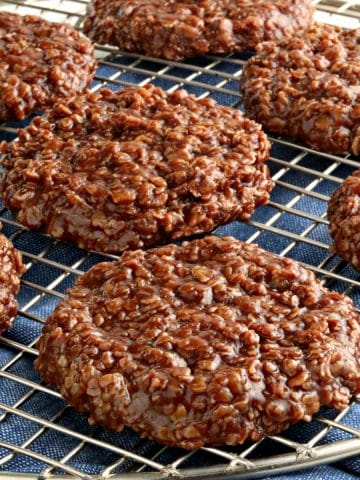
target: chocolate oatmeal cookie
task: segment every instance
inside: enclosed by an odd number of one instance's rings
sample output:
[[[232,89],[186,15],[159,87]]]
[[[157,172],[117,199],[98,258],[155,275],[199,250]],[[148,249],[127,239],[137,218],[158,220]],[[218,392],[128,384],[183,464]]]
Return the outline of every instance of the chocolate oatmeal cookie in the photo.
[[[38,344],[39,352],[36,367],[48,383],[56,385],[62,394],[77,410],[90,413],[90,421],[117,431],[128,425],[144,436],[166,444],[191,449],[205,445],[236,444],[274,434],[301,420],[309,421],[322,405],[344,410],[352,397],[360,393],[360,320],[349,297],[325,289],[311,272],[293,260],[278,257],[259,248],[233,239],[210,237],[178,245],[170,245],[146,251],[126,251],[117,262],[98,264],[82,276],[48,319]]]
[[[90,41],[76,31],[72,26],[63,24],[54,24],[35,16],[22,16],[6,12],[0,12],[0,121],[6,121],[16,119],[23,119],[32,112],[36,110],[42,110],[64,96],[77,92],[82,92],[91,82],[96,66],[96,62],[93,55],[94,50]]]
[[[12,244],[4,235],[0,233],[0,332],[2,332],[8,328],[16,314],[18,305],[15,297],[19,290],[20,278],[24,270],[21,258],[21,254],[14,248]]]
[[[320,151],[335,153],[352,153],[356,155],[360,154],[360,29],[344,30],[339,27],[321,24],[315,24],[306,33],[278,43],[268,42],[259,45],[256,56],[252,57],[245,66],[241,80],[241,89],[243,94],[245,110],[250,116],[262,124],[268,131],[298,139]]]
[[[310,0],[255,0],[251,2],[244,0],[104,0],[92,0],[84,26],[84,31],[90,38],[99,43],[119,46],[122,50],[175,60],[206,53],[223,53],[240,52],[246,49],[254,49],[257,44],[265,40],[278,40],[287,35],[292,35],[307,28],[312,20],[313,8]]]
[[[151,85],[140,88],[126,88],[119,92],[107,90],[70,98],[59,103],[42,117],[35,118],[31,125],[19,132],[19,139],[3,146],[3,164],[7,169],[1,187],[5,203],[20,222],[32,229],[41,229],[59,239],[70,240],[89,250],[118,253],[126,249],[158,244],[180,237],[208,231],[219,225],[232,220],[249,218],[256,206],[267,203],[272,184],[265,161],[269,154],[269,142],[258,124],[244,117],[240,111],[219,105],[212,99],[199,100],[182,90],[166,95],[164,91]]]
[[[360,269],[360,170],[352,173],[331,196],[328,207],[329,230],[334,242],[331,248],[333,252],[339,254],[343,259],[352,264],[355,268]]]

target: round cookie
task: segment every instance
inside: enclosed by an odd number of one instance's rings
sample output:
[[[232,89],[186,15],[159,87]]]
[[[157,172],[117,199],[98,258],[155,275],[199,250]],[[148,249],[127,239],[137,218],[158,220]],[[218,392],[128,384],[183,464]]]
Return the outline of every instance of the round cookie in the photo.
[[[5,121],[24,118],[35,110],[42,110],[60,98],[76,92],[82,92],[91,82],[96,66],[96,62],[93,55],[94,49],[90,41],[80,34],[71,25],[51,23],[36,16],[22,16],[6,12],[0,12],[0,121]]]
[[[219,105],[212,99],[199,100],[182,90],[167,95],[164,91],[151,85],[140,88],[126,88],[119,92],[107,90],[70,98],[58,104],[43,116],[34,119],[32,124],[19,132],[18,140],[3,146],[3,164],[8,169],[3,178],[1,188],[5,204],[21,223],[32,229],[41,229],[59,239],[70,240],[89,250],[111,253],[119,253],[126,249],[158,244],[173,239],[208,231],[231,220],[248,218],[256,206],[266,203],[273,185],[267,167],[263,162],[268,158],[270,145],[259,125],[243,116],[240,111]]]
[[[339,187],[332,195],[329,201],[327,216],[328,215],[330,233],[333,239],[333,243],[331,250],[339,255],[345,260],[353,265],[355,268],[360,269],[360,170],[352,173]]]
[[[314,9],[310,0],[255,0],[251,2],[243,0],[117,0],[109,2],[108,0],[91,0],[84,26],[84,31],[90,38],[99,43],[119,46],[121,50],[174,60],[177,60],[206,53],[222,53],[241,52],[247,49],[254,49],[257,44],[265,40],[278,40],[287,35],[292,35],[307,28],[311,23]]]
[[[300,140],[315,149],[326,152],[344,154],[349,152],[359,156],[360,150],[360,29],[350,30],[323,24],[314,24],[305,34],[285,40],[277,44],[273,42],[265,42],[257,48],[257,54],[246,63],[241,80],[241,89],[246,113],[265,127],[268,131]]]
[[[120,431],[126,424],[142,435],[165,444],[191,449],[205,445],[236,444],[274,434],[301,420],[309,421],[322,405],[343,410],[360,390],[360,319],[349,297],[325,289],[312,273],[293,260],[278,257],[257,247],[234,239],[210,237],[178,245],[170,245],[146,251],[127,251],[115,262],[97,264],[77,280],[75,285],[48,319],[38,344],[39,356],[35,364],[47,383],[55,385],[76,410],[90,413],[90,421]]]
[[[20,282],[20,278],[24,270],[21,258],[21,254],[14,248],[12,244],[4,235],[0,233],[0,332],[2,332],[8,328],[16,314],[18,305],[15,297],[19,290]]]

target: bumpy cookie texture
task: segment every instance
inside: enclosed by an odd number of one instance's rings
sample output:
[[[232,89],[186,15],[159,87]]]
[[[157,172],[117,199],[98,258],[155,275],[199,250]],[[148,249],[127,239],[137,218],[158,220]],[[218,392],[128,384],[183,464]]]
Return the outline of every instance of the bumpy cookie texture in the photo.
[[[205,445],[236,444],[274,434],[301,420],[309,421],[322,405],[344,410],[352,397],[360,392],[360,320],[349,297],[325,289],[311,272],[292,260],[278,257],[259,248],[233,239],[210,236],[178,246],[170,245],[146,251],[128,251],[115,263],[99,263],[82,276],[49,318],[38,344],[40,355],[35,365],[47,382],[56,385],[62,394],[77,410],[90,413],[90,421],[120,431],[126,424],[142,435],[165,444],[191,449]]]
[[[287,35],[291,35],[308,27],[312,20],[313,8],[310,0],[255,0],[251,2],[244,0],[134,0],[92,0],[84,25],[84,31],[97,43],[118,45],[122,50],[175,60],[207,53],[223,53],[240,52],[246,49],[254,49],[257,44],[265,40],[278,40]]]
[[[56,100],[75,92],[82,92],[90,83],[96,67],[96,62],[93,55],[94,50],[90,41],[76,31],[72,26],[63,24],[54,24],[35,16],[22,16],[5,12],[0,12],[0,121],[6,121],[16,119],[23,119],[35,110],[41,110],[50,105]]]
[[[329,201],[328,210],[329,227],[333,242],[331,249],[356,268],[360,270],[360,170],[352,173],[340,186],[332,195]]]
[[[0,234],[0,332],[2,332],[8,328],[16,314],[18,305],[16,299],[16,294],[18,293],[20,284],[20,278],[24,270],[21,258],[21,254],[15,249],[10,241],[2,234]]]
[[[256,206],[266,203],[273,185],[264,161],[269,157],[269,142],[258,124],[244,117],[240,111],[219,105],[212,99],[199,100],[182,90],[167,96],[162,89],[149,85],[142,88],[128,88],[116,93],[109,90],[74,97],[58,104],[41,118],[36,118],[30,126],[19,131],[19,140],[3,146],[5,153],[3,164],[8,170],[2,182],[2,191],[5,202],[19,221],[30,228],[43,230],[59,239],[70,240],[89,250],[118,253],[126,249],[159,244],[172,239],[207,231],[230,220],[248,218]]]
[[[328,25],[315,24],[306,33],[279,43],[267,42],[259,46],[257,55],[251,58],[245,66],[241,80],[241,87],[246,112],[264,126],[268,131],[298,139],[318,150],[326,152],[360,154],[360,29],[348,30]]]

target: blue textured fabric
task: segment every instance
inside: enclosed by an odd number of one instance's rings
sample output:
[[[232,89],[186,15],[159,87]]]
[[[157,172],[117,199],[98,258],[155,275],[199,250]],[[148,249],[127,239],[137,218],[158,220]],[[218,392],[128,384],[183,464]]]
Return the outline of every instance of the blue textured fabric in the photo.
[[[5,222],[12,219],[8,211],[1,215],[5,220],[3,230],[6,235],[12,237],[16,247],[24,251],[24,262],[29,263],[32,259],[25,253],[39,255],[46,261],[33,262],[25,275],[19,298],[20,307],[27,312],[18,315],[12,328],[4,333],[2,337],[31,347],[40,333],[43,323],[67,289],[73,284],[75,276],[50,263],[55,262],[85,271],[96,263],[108,258],[97,254],[88,254],[73,245],[57,242],[41,234],[22,230]],[[9,378],[0,377],[0,402],[10,406],[18,405],[19,409],[30,414],[56,423],[66,428],[112,444],[150,458],[162,449],[154,442],[142,439],[129,428],[120,434],[110,432],[99,427],[89,426],[85,415],[77,413],[61,399],[42,392],[30,393],[30,388]],[[262,247],[278,254],[288,248],[287,255],[295,259],[317,267],[328,258],[328,251],[320,245],[331,241],[326,226],[290,212],[279,215],[272,221],[270,230],[259,230],[256,226],[241,222],[235,222],[217,229],[216,233],[221,236],[230,235],[243,240],[253,239]],[[329,195],[337,187],[337,183],[329,180],[318,181],[316,172],[323,172],[332,164],[331,160],[312,154],[297,159],[297,166],[312,170],[312,172],[299,172],[293,168],[283,171],[285,165],[270,160],[271,173],[282,182],[272,192],[271,199],[274,204],[287,204],[292,201],[292,207],[300,211],[319,216],[325,216],[327,205],[321,195]],[[79,441],[71,436],[48,429],[39,430],[40,426],[36,423],[16,415],[8,414],[0,417],[0,440],[20,446],[28,441],[31,450],[59,461],[78,445]],[[124,68],[119,75],[118,67],[100,66],[94,85],[100,85],[104,79],[117,74],[116,80],[119,84],[107,83],[108,88],[118,89],[121,85],[142,82],[154,72],[153,83],[164,88],[175,87],[179,81],[172,78],[185,79],[191,72],[184,66],[172,66],[165,71],[168,78],[158,78],[157,73],[166,63],[141,60],[136,68],[146,70],[149,74],[126,71],[126,67],[135,61],[133,57],[117,55],[110,60]],[[357,457],[340,462],[271,478],[295,480],[351,480],[360,477],[360,459]],[[69,465],[85,473],[98,474],[109,465],[119,459],[119,455],[87,443],[67,461]],[[34,356],[28,352],[18,356],[19,350],[0,341],[0,368],[12,362],[6,370],[9,374],[38,383],[42,380],[33,367]],[[22,454],[11,456],[8,450],[0,447],[0,460],[8,456],[8,461],[0,466],[0,470],[40,473],[47,465]],[[304,443],[323,428],[321,423],[315,421],[308,424],[298,424],[283,434],[291,440]],[[224,463],[220,458],[203,450],[192,455],[181,467],[189,468]],[[221,92],[212,92],[210,96],[225,105],[241,105],[237,96],[238,80],[225,83],[222,87],[233,91],[234,95]],[[289,449],[267,438],[250,458],[287,453]],[[301,153],[300,149],[285,146],[275,143],[272,148],[272,158],[288,162],[292,161]],[[337,272],[355,280],[359,280],[359,273],[347,265],[339,263],[339,259],[332,257],[321,267],[329,270],[338,264]],[[269,205],[258,209],[251,220],[261,224],[271,221],[278,212],[276,206]],[[236,74],[239,70],[240,64],[224,60],[213,64],[212,71]],[[186,452],[174,448],[165,450],[155,460],[167,465]],[[360,406],[354,406],[342,421],[350,426],[360,429]],[[215,73],[203,73],[195,77],[194,81],[214,86],[225,79]],[[348,438],[349,434],[334,429],[319,443],[326,443]],[[304,242],[294,242],[287,234],[303,235],[307,229],[307,238],[321,242],[317,247]],[[140,467],[133,460],[125,460],[115,469],[116,474]],[[330,174],[343,178],[353,170],[350,166],[340,165]],[[343,292],[349,287],[348,282],[328,281],[329,286]],[[209,59],[204,57],[190,60],[189,65],[203,67],[209,65]],[[207,92],[206,86],[186,86],[190,92],[201,95]],[[356,303],[360,306],[359,289],[354,287],[349,293]],[[305,188],[317,193],[321,197],[299,194],[297,187]],[[323,409],[321,413],[324,417],[335,419],[337,412]],[[39,285],[57,292],[59,297],[37,289]],[[228,451],[240,453],[244,447],[223,448]],[[12,134],[2,132],[1,140],[11,140]],[[245,54],[237,59],[244,59],[250,54]],[[11,126],[23,125],[18,122]]]

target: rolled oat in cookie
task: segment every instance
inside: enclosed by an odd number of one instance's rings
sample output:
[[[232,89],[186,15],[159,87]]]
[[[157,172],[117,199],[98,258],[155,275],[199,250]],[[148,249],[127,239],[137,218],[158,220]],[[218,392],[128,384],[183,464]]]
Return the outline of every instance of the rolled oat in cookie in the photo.
[[[265,162],[269,155],[269,142],[258,124],[244,117],[240,111],[219,105],[212,99],[199,100],[182,90],[167,95],[162,89],[149,85],[145,87],[126,88],[119,92],[107,90],[69,98],[57,104],[43,116],[34,119],[31,125],[19,131],[19,139],[2,147],[5,153],[3,164],[7,170],[2,181],[1,189],[5,203],[20,222],[32,229],[41,229],[59,239],[70,240],[89,250],[118,253],[126,249],[161,244],[173,239],[208,231],[231,220],[248,218],[257,206],[267,203],[273,185]]]
[[[42,110],[52,104],[58,99],[77,92],[82,92],[90,83],[95,72],[96,64],[94,57],[94,49],[90,41],[77,31],[70,25],[52,23],[35,16],[23,16],[6,12],[0,12],[0,121],[5,121],[24,118],[35,110]]]
[[[18,293],[20,284],[20,277],[24,271],[24,267],[22,263],[20,252],[16,250],[12,244],[4,235],[0,233],[0,333],[10,327],[11,323],[17,312],[18,305],[16,299],[16,294]]]
[[[333,239],[333,243],[331,250],[339,255],[346,261],[352,264],[355,268],[360,269],[360,169],[350,175],[339,187],[332,195],[329,201],[328,210],[329,230]]]
[[[117,45],[121,50],[174,60],[177,60],[206,53],[224,53],[239,52],[249,49],[254,49],[258,43],[267,40],[277,40],[305,29],[311,24],[314,9],[310,0],[147,0],[92,0],[84,25],[84,32],[97,43]]]
[[[293,260],[278,257],[257,247],[234,239],[210,236],[200,240],[143,251],[127,251],[115,262],[97,264],[81,277],[48,319],[38,344],[39,352],[36,367],[48,383],[56,385],[63,396],[79,411],[90,413],[90,421],[118,431],[127,425],[146,437],[165,444],[191,449],[205,445],[240,444],[247,439],[258,440],[266,435],[274,435],[301,420],[309,421],[322,405],[343,410],[360,390],[360,320],[350,298],[324,288],[314,274]]]
[[[284,40],[279,43],[267,42],[258,46],[257,54],[246,63],[241,80],[241,90],[243,94],[245,110],[249,116],[263,125],[266,130],[302,141],[317,150],[333,153],[360,155],[360,29],[348,30],[333,26],[318,23],[310,27],[308,31],[300,36]]]

